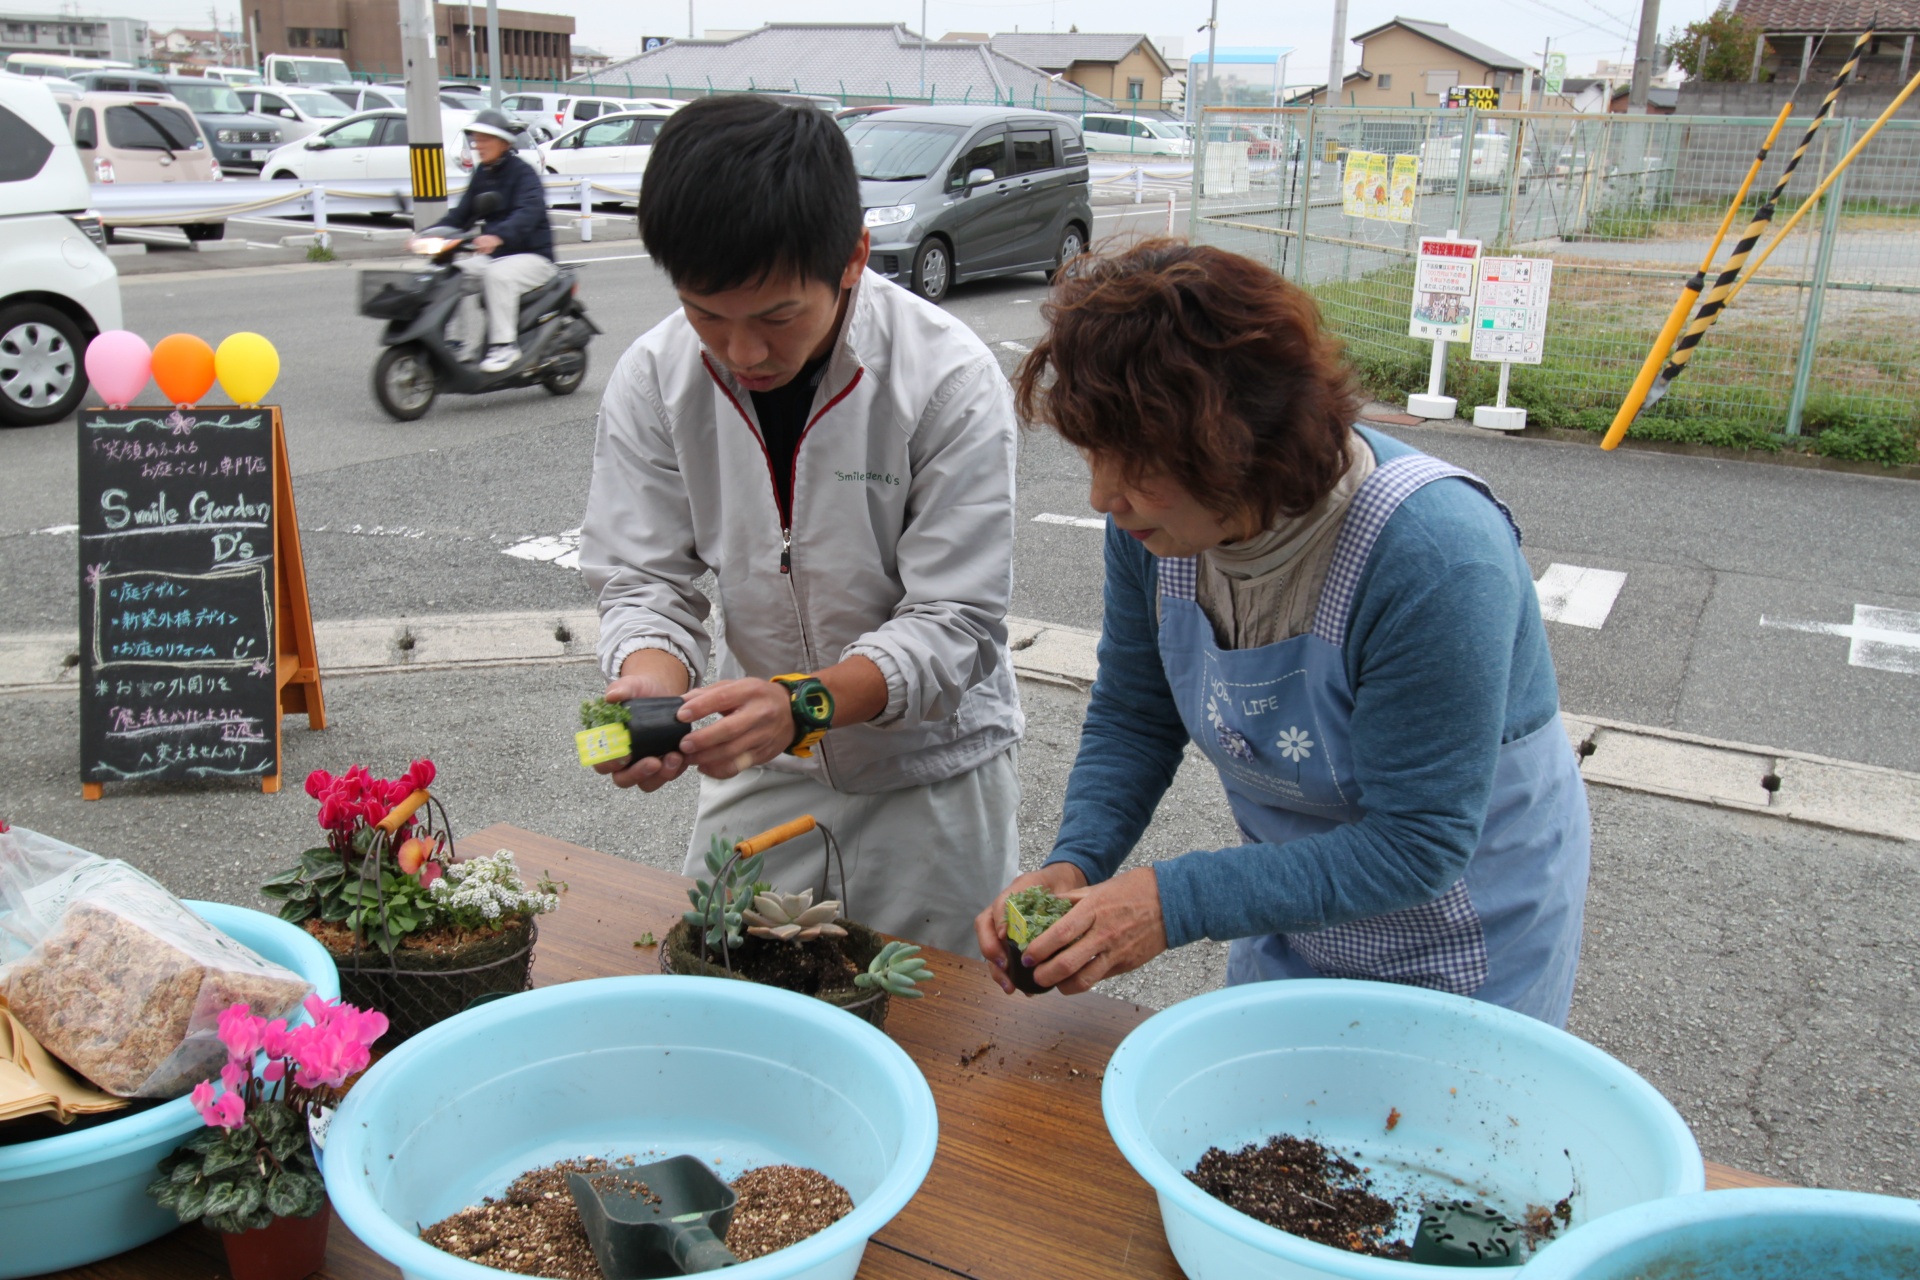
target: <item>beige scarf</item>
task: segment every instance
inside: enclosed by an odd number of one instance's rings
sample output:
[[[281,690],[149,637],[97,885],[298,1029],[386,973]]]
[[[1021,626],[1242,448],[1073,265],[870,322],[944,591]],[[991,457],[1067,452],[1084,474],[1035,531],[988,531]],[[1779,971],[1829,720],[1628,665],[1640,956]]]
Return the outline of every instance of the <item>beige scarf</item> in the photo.
[[[1286,520],[1246,541],[1221,545],[1199,556],[1196,602],[1213,626],[1217,645],[1228,650],[1249,649],[1283,641],[1308,631],[1327,577],[1341,527],[1355,493],[1377,466],[1372,449],[1355,433],[1349,437],[1349,467],[1331,491],[1310,512]]]

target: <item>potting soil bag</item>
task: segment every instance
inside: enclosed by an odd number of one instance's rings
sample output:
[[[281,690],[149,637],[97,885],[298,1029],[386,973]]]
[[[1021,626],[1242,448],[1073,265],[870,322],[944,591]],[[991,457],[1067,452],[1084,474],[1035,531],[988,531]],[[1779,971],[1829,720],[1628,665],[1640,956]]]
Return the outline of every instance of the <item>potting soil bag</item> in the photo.
[[[106,859],[17,826],[0,833],[0,992],[15,1018],[49,1051],[98,1087],[123,1097],[173,1098],[217,1074],[227,1055],[217,1036],[219,1014],[235,1003],[248,1003],[254,1014],[276,1019],[292,1011],[313,989],[301,976],[263,958],[202,920],[151,878],[122,861]]]

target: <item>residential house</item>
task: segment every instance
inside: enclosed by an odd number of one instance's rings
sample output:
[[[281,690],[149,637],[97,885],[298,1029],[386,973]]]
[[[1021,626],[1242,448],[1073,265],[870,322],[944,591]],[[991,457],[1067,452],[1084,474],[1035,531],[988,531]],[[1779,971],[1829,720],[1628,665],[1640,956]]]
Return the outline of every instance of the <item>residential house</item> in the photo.
[[[137,64],[148,57],[149,26],[147,21],[122,17],[80,17],[70,13],[0,13],[0,57],[13,53],[37,53],[115,61]]]
[[[1670,115],[1675,113],[1679,89],[1656,86],[1650,86],[1648,92],[1647,115]],[[1616,86],[1611,92],[1607,109],[1609,113],[1627,114],[1631,91],[1631,84]]]
[[[588,46],[573,44],[571,48],[571,61],[572,73],[575,77],[602,72],[613,60],[610,56]]]
[[[1846,61],[1859,34],[1871,29],[1875,34],[1855,76],[1859,85],[1903,85],[1920,66],[1915,59],[1916,36],[1920,36],[1920,0],[1734,0],[1733,13],[1759,30],[1753,78],[1796,83],[1804,78],[1828,84]]]
[[[595,78],[601,85],[632,85],[635,93],[689,98],[715,91],[785,92],[830,97],[847,105],[926,102],[1018,105],[1065,112],[1108,111],[1113,104],[1056,75],[978,42],[926,40],[899,24],[831,24],[775,23],[727,40],[681,40],[612,64]]]
[[[1362,47],[1356,67],[1345,75],[1337,101],[1340,106],[1381,107],[1443,107],[1446,103],[1447,91],[1455,85],[1486,85],[1501,91],[1503,109],[1519,107],[1520,76],[1527,70],[1526,62],[1454,30],[1445,23],[1399,17],[1351,38]],[[1325,102],[1324,84],[1290,99],[1299,104]]]
[[[1167,106],[1164,85],[1175,74],[1167,59],[1147,35],[1135,33],[1013,33],[994,34],[990,45],[997,52],[1057,75],[1097,96],[1109,99],[1120,107],[1148,111],[1164,110]]]

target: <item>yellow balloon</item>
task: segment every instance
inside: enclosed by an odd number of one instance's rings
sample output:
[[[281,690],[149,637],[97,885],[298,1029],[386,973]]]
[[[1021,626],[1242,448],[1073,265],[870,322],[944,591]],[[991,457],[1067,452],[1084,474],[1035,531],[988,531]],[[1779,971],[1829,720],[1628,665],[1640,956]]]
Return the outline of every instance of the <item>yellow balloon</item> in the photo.
[[[235,403],[241,405],[258,405],[274,384],[280,369],[280,360],[276,349],[270,341],[255,332],[238,332],[227,337],[215,351],[215,369],[222,388]]]

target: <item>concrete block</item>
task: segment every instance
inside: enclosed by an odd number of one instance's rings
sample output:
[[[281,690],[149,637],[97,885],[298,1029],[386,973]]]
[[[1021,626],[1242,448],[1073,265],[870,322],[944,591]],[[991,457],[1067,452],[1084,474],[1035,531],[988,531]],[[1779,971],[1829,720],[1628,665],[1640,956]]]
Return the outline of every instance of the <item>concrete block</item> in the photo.
[[[1015,670],[1018,675],[1066,684],[1083,689],[1090,688],[1097,676],[1097,633],[1080,629],[1009,618],[1009,645],[1012,650]]]
[[[1582,772],[1588,781],[1730,807],[1767,810],[1773,797],[1762,781],[1773,772],[1773,757],[1602,727],[1593,735],[1594,751],[1583,761]]]
[[[104,251],[109,257],[127,257],[142,256],[147,253],[147,245],[143,243],[116,242],[106,245]]]
[[[318,234],[308,233],[283,236],[278,242],[283,248],[306,249],[311,247],[319,242]]]
[[[1430,395],[1422,393],[1408,396],[1407,409],[1408,413],[1422,419],[1441,420],[1454,418],[1457,408],[1457,398],[1441,395]]]
[[[1818,762],[1786,757],[1779,762],[1776,772],[1781,785],[1773,797],[1774,811],[1788,817],[1843,829],[1920,841],[1920,776],[1836,762]]]
[[[197,253],[213,253],[243,251],[251,247],[245,238],[214,240],[190,241],[190,247]]]
[[[66,665],[68,658],[79,650],[78,634],[45,633],[0,636],[0,689],[42,688],[63,685],[76,686],[79,667]]]

